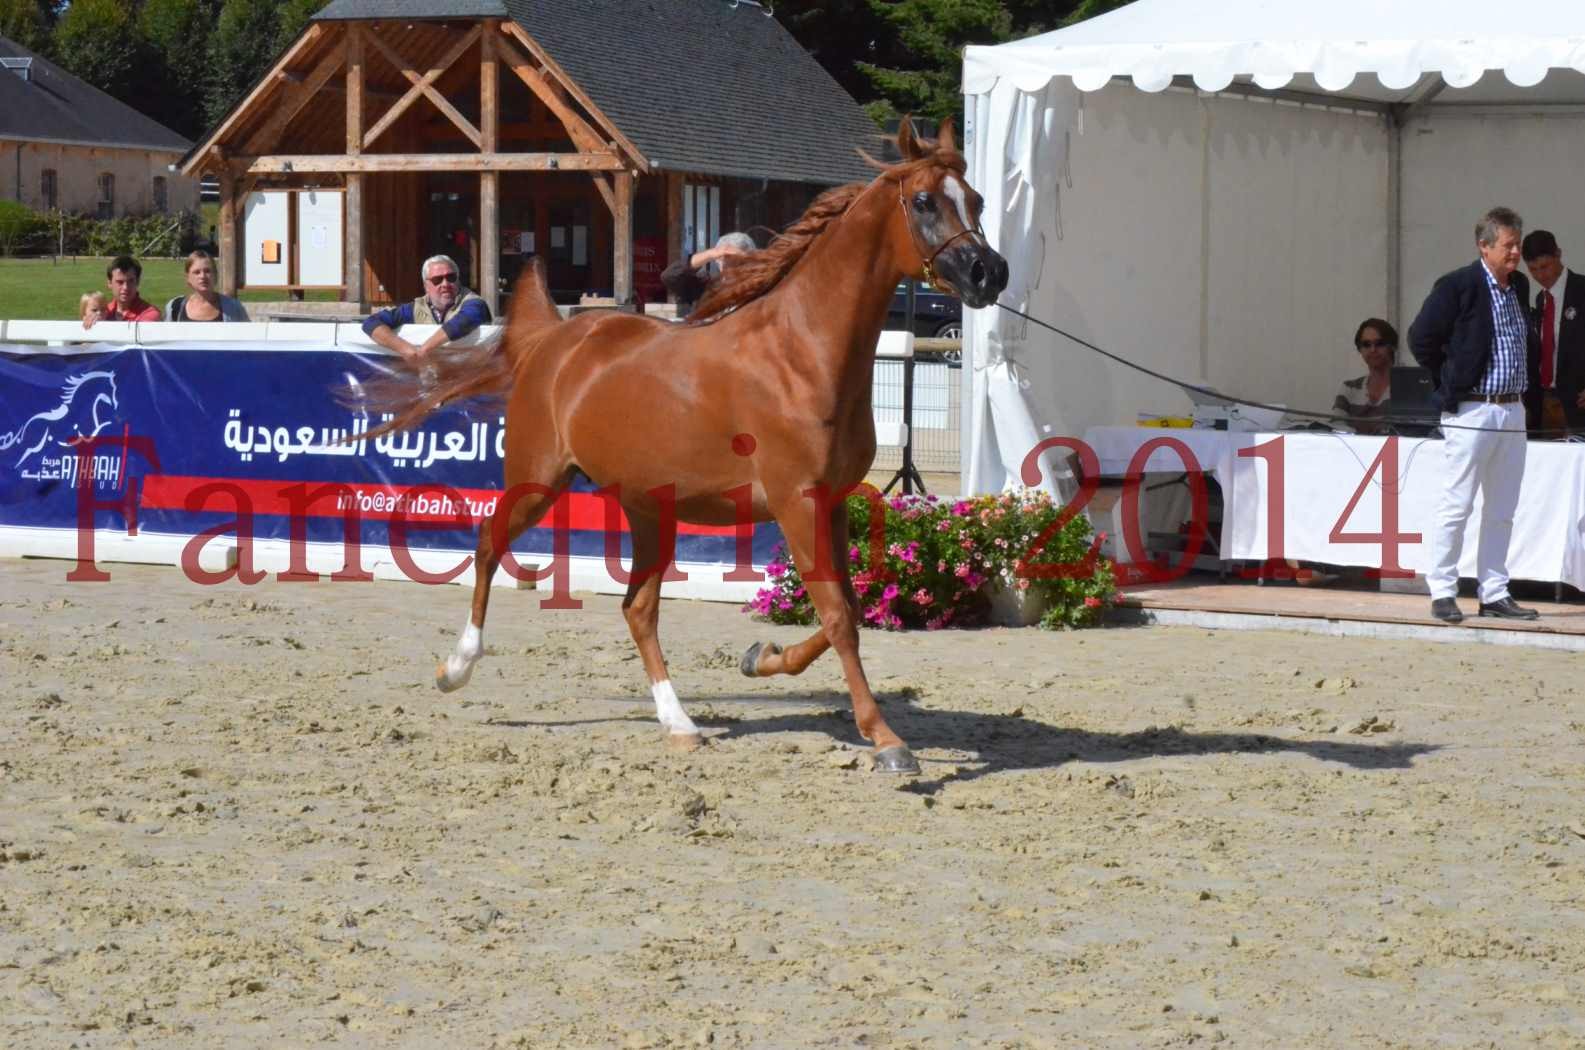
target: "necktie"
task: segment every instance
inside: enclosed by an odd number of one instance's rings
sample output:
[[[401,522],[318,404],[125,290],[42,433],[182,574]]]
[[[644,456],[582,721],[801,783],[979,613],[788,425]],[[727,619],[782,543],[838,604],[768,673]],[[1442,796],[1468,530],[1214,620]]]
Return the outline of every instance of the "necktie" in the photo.
[[[1540,378],[1541,385],[1544,389],[1553,388],[1555,348],[1554,323],[1555,315],[1555,297],[1547,290],[1542,290],[1541,347]]]

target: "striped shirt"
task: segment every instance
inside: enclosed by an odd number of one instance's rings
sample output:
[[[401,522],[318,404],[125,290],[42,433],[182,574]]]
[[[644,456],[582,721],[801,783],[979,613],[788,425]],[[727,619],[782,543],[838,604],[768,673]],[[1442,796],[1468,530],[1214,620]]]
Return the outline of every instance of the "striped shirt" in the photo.
[[[1482,269],[1491,298],[1494,334],[1494,346],[1484,374],[1474,388],[1475,393],[1487,395],[1525,392],[1527,384],[1527,323],[1517,293],[1511,283],[1506,289],[1499,285],[1483,261]]]

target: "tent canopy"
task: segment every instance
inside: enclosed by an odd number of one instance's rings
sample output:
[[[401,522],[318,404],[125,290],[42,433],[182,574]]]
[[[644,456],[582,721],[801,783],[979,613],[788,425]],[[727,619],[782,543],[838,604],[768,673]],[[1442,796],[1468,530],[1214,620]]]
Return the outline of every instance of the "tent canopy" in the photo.
[[[1138,0],[1066,30],[965,53],[966,143],[970,179],[986,198],[985,227],[1013,271],[1003,301],[1169,375],[1267,401],[1324,410],[1342,380],[1363,371],[1349,341],[1360,318],[1379,315],[1405,329],[1435,276],[1473,259],[1472,223],[1490,205],[1509,204],[1585,258],[1585,225],[1575,173],[1585,168],[1585,2],[1539,0],[1510,15],[1476,0],[1218,0]],[[962,449],[964,491],[991,491],[1017,483],[1022,456],[1043,437],[1083,434],[1087,426],[1133,422],[1136,413],[1180,414],[1189,402],[1173,387],[1129,373],[992,308],[966,314]]]
[[[968,95],[983,93],[1004,77],[1026,92],[1037,90],[1055,76],[1068,76],[1081,91],[1097,90],[1114,77],[1129,77],[1141,91],[1161,91],[1177,76],[1189,76],[1202,91],[1221,91],[1241,77],[1268,91],[1287,87],[1329,92],[1349,98],[1387,103],[1408,101],[1433,77],[1454,88],[1474,88],[1487,70],[1501,70],[1507,83],[1493,79],[1460,100],[1465,103],[1535,102],[1585,103],[1585,77],[1572,78],[1538,94],[1531,92],[1553,69],[1585,73],[1585,5],[1575,0],[1538,0],[1506,15],[1487,0],[1330,0],[1320,3],[1285,0],[1137,0],[1127,6],[1068,28],[994,47],[969,47],[965,54],[964,89]]]

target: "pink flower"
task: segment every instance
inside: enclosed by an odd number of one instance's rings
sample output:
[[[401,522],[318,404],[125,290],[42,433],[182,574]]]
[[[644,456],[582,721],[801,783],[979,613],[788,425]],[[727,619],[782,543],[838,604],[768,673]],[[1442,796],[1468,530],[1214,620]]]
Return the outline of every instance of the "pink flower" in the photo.
[[[1030,585],[1030,580],[1026,578],[1019,578],[1016,585],[1018,590],[1023,591],[1027,591]]]
[[[937,572],[945,572],[947,568],[946,560],[942,559],[938,561],[937,568]]]
[[[849,548],[849,559],[853,562],[857,562],[861,560],[862,554],[861,547],[854,545]]]
[[[932,597],[928,589],[921,587],[913,594],[913,601],[917,604],[924,606],[930,605],[932,601]]]
[[[882,596],[883,601],[889,602],[897,597],[900,592],[896,584],[888,584],[883,591]]]
[[[1089,608],[1099,608],[1102,604],[1101,600],[1094,596],[1087,596],[1084,600],[1084,605]]]
[[[766,574],[773,579],[779,578],[787,573],[788,567],[782,562],[774,560],[766,565]]]
[[[965,578],[970,574],[971,568],[966,562],[957,566],[954,571],[954,575],[958,578]]]

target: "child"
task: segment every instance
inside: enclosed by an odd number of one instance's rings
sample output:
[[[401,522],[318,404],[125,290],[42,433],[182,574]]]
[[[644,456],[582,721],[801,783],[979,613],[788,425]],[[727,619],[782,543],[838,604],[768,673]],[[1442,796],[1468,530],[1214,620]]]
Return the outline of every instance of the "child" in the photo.
[[[108,303],[106,295],[101,292],[96,291],[83,294],[80,299],[79,308],[81,320],[84,328],[90,328],[104,317]]]

